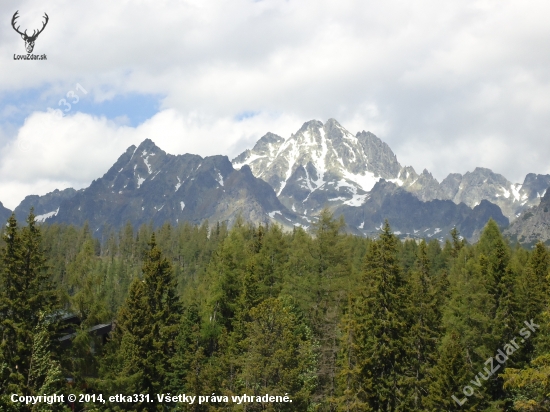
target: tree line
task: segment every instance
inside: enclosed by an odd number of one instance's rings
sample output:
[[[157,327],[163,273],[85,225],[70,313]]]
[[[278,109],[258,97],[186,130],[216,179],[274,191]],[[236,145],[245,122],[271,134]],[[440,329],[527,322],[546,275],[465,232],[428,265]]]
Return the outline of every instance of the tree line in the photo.
[[[130,223],[99,241],[87,226],[38,225],[32,212],[23,226],[12,215],[3,231],[0,254],[0,411],[69,410],[69,405],[24,405],[10,401],[11,394],[30,395],[81,393],[110,395],[151,394],[151,402],[138,398],[124,402],[88,403],[85,410],[110,411],[213,411],[218,410],[267,411],[549,411],[550,368],[549,249],[540,242],[531,251],[508,243],[493,220],[488,221],[477,244],[468,244],[454,229],[445,243],[434,240],[398,240],[387,221],[376,240],[343,233],[345,223],[325,209],[308,232],[299,227],[288,233],[276,225],[255,225],[238,219],[231,229],[224,224],[142,226],[136,230]],[[241,396],[288,395],[293,403],[225,403],[219,399]],[[215,395],[216,401],[205,403],[157,402],[156,394]],[[63,320],[72,313],[80,318],[68,346],[58,340],[68,332]],[[113,329],[106,342],[89,331],[94,325],[113,322]]]

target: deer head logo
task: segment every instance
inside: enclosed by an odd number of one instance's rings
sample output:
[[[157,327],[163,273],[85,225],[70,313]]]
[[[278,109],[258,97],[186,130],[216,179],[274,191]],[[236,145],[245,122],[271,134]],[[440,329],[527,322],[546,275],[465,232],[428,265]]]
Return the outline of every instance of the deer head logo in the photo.
[[[25,42],[25,47],[28,54],[32,53],[36,39],[40,33],[44,30],[49,20],[48,14],[44,13],[45,23],[44,21],[43,26],[39,31],[34,30],[31,36],[27,35],[27,30],[24,32],[19,31],[19,26],[15,27],[16,21],[18,17],[18,11],[16,11],[12,18],[12,26],[17,33],[21,35],[22,38]]]

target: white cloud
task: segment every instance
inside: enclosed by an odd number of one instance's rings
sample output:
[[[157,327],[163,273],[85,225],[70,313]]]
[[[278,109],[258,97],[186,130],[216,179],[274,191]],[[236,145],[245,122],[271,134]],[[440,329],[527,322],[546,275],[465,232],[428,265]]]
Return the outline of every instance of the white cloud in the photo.
[[[307,120],[335,118],[351,131],[370,130],[389,144],[402,164],[410,164],[420,171],[426,166],[440,181],[449,172],[472,170],[476,166],[490,167],[514,181],[521,181],[526,172],[549,173],[550,144],[545,131],[550,129],[550,55],[545,52],[550,47],[550,3],[513,0],[386,1],[332,0],[219,0],[115,2],[81,2],[54,0],[49,2],[5,0],[0,11],[0,21],[7,22],[18,8],[22,27],[40,27],[42,12],[47,11],[51,21],[36,43],[36,53],[48,53],[48,62],[26,62],[9,60],[14,53],[23,53],[23,42],[6,23],[0,26],[0,92],[6,92],[33,87],[47,87],[43,95],[63,97],[78,81],[90,92],[89,97],[99,102],[127,92],[158,94],[164,96],[161,113],[135,129],[88,116],[76,115],[58,122],[45,120],[45,114],[34,113],[16,135],[18,140],[46,135],[58,146],[64,141],[68,147],[43,150],[41,160],[20,175],[10,172],[14,161],[4,161],[0,178],[12,185],[18,179],[30,184],[46,174],[52,182],[76,182],[83,185],[102,174],[129,144],[149,136],[165,151],[177,153],[187,151],[202,154],[236,154],[268,130],[286,137]],[[258,116],[239,122],[234,120],[237,114],[247,111],[260,112]],[[0,159],[14,157],[14,143],[0,152]],[[79,150],[90,157],[68,158]],[[15,109],[3,108],[5,117]]]

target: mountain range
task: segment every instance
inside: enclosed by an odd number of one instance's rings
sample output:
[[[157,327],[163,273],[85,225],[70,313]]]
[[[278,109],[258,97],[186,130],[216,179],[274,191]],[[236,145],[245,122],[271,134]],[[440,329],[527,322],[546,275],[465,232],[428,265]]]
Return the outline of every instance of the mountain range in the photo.
[[[389,146],[372,133],[363,131],[353,135],[332,118],[325,123],[315,120],[304,123],[302,127],[287,139],[269,132],[260,138],[252,149],[246,150],[231,161],[225,156],[171,155],[160,149],[149,138],[137,146],[130,146],[103,176],[94,180],[88,188],[57,190],[43,196],[29,195],[13,210],[18,220],[24,220],[31,206],[35,208],[38,222],[88,224],[99,235],[110,227],[117,228],[129,221],[135,226],[151,222],[155,225],[188,221],[193,223],[227,221],[230,225],[239,216],[257,223],[276,222],[289,229],[295,226],[309,227],[323,208],[328,207],[338,216],[343,215],[350,232],[363,235],[376,234],[385,218],[389,220],[394,232],[403,237],[423,237],[443,239],[454,226],[469,240],[475,241],[488,219],[492,218],[503,228],[512,223],[508,232],[519,241],[532,242],[536,225],[529,226],[524,216],[537,214],[550,182],[550,175],[527,174],[522,184],[512,183],[503,176],[481,166],[466,174],[451,173],[439,183],[426,169],[419,174],[410,166],[402,166]],[[0,204],[0,219],[12,213]],[[545,240],[550,238],[550,230],[537,232]]]

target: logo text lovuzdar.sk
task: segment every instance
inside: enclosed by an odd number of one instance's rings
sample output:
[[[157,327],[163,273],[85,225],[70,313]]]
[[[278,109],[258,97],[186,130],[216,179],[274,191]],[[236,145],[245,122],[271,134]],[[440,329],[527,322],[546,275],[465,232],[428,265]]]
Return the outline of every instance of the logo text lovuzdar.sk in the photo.
[[[47,25],[49,20],[49,17],[45,12],[43,16],[45,20],[41,29],[34,30],[32,35],[27,35],[27,28],[24,32],[20,31],[20,26],[16,26],[16,21],[18,17],[18,10],[13,15],[11,23],[13,28],[21,37],[25,43],[25,48],[27,52],[27,55],[18,55],[14,54],[14,60],[47,60],[46,54],[38,55],[32,54],[35,44],[37,38]]]

